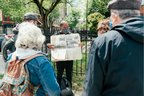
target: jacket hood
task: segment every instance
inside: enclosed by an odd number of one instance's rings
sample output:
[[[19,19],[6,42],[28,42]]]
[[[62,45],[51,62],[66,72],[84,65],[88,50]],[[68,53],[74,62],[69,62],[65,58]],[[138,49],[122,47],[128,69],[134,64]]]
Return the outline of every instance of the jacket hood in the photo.
[[[121,31],[127,34],[128,35],[134,40],[141,43],[144,43],[144,17],[133,17],[135,18],[131,18],[124,21],[114,26],[111,30],[116,30],[120,32]]]

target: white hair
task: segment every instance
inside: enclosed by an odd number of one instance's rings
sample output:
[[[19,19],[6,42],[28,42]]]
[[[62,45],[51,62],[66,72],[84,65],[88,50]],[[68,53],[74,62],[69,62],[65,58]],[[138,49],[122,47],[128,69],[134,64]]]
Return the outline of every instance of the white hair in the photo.
[[[45,37],[42,33],[40,29],[41,28],[39,28],[33,24],[28,22],[24,22],[19,25],[19,30],[18,37],[15,44],[16,48],[22,48],[26,49],[28,48],[36,50],[40,50],[40,47],[41,49],[43,42],[44,44],[45,38]]]
[[[138,10],[129,10],[131,9],[123,10],[119,10],[113,9],[112,8],[111,13],[117,13],[118,16],[122,19],[126,19],[132,17],[140,16],[140,11]]]

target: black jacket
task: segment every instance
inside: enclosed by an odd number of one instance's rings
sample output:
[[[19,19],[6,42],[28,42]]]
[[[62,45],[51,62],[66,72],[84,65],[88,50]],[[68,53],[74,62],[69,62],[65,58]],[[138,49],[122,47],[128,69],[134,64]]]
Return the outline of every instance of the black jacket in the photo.
[[[142,17],[134,17],[116,25],[108,32],[100,36],[93,41],[91,47],[89,54],[88,64],[87,67],[84,81],[84,85],[83,96],[143,96],[144,76],[144,24],[144,18]]]
[[[18,34],[14,34],[11,38],[7,39],[5,38],[2,42],[2,55],[5,62],[6,62],[8,55],[7,51],[8,49],[11,53],[15,51],[16,49],[15,44]]]

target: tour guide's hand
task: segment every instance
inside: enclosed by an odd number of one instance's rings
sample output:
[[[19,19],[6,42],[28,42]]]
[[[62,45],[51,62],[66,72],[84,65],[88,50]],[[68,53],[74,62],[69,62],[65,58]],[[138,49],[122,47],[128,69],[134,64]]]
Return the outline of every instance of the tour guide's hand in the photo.
[[[54,45],[52,44],[47,44],[48,47],[53,50],[54,49]]]
[[[83,47],[83,43],[79,42],[81,43],[78,43],[79,46]]]

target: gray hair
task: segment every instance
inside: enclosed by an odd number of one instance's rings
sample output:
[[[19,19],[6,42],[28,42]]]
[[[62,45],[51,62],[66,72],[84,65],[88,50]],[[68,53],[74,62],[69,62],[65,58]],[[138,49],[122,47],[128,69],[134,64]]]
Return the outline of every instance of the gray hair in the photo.
[[[41,28],[39,28],[33,24],[28,22],[24,22],[19,25],[19,30],[18,37],[15,44],[16,48],[22,48],[26,49],[28,48],[36,50],[40,50],[40,47],[41,49],[43,42],[44,44],[45,38],[45,37],[42,33],[40,29]]]
[[[64,24],[68,24],[68,22],[64,20],[62,21],[61,21],[60,26],[61,28]]]
[[[112,9],[111,12],[112,13],[117,13],[117,14],[122,20],[125,19],[132,17],[140,16],[140,11],[138,10],[129,10],[131,9],[123,10],[116,10]]]

